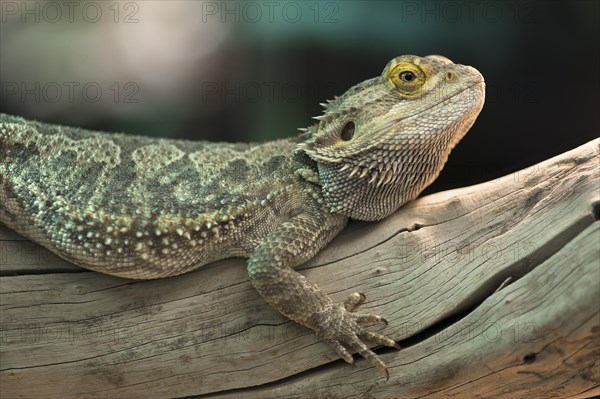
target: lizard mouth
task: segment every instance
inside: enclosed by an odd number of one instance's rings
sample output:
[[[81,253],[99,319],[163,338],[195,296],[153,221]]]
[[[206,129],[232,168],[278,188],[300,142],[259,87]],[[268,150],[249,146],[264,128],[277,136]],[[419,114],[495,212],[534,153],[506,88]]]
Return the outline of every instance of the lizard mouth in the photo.
[[[386,129],[388,129],[400,122],[416,117],[427,111],[437,107],[445,104],[449,102],[465,92],[474,88],[477,86],[481,86],[481,95],[479,101],[473,101],[474,108],[478,102],[483,104],[483,99],[485,91],[485,80],[480,80],[465,88],[425,108],[421,109],[416,112],[409,115],[394,119],[377,129],[376,133],[380,132]]]
[[[392,120],[393,121],[386,125],[386,127],[390,127],[398,122],[413,118],[422,114],[422,113],[439,106],[447,103],[451,100],[467,91],[472,89],[476,86],[482,86],[481,94],[483,94],[485,89],[485,81],[481,80],[476,82],[453,94],[433,104],[426,108],[424,108],[415,113]],[[379,128],[378,131],[382,131]]]

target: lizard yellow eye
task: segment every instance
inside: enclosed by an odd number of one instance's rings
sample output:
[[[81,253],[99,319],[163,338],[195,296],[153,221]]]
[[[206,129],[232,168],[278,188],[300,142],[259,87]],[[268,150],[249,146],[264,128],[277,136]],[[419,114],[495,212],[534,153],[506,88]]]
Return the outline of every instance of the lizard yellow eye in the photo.
[[[425,82],[426,77],[423,71],[416,65],[406,63],[408,64],[399,64],[394,66],[389,73],[389,78],[399,91],[404,94],[411,94],[421,87]]]
[[[407,71],[400,73],[400,79],[401,79],[406,82],[410,83],[415,77],[415,76],[412,72],[408,71]]]

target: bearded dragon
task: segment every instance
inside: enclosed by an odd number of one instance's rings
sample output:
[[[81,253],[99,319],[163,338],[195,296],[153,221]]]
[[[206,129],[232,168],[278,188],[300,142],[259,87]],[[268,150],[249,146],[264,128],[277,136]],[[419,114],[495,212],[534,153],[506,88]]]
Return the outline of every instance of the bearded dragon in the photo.
[[[353,364],[352,351],[357,352],[387,376],[386,365],[363,341],[399,348],[395,340],[367,329],[368,325],[387,322],[380,315],[354,313],[355,307],[366,299],[363,294],[354,293],[342,304],[335,303],[318,286],[293,269],[313,257],[344,228],[349,218],[367,221],[383,219],[414,198],[438,176],[451,151],[471,127],[483,106],[485,85],[482,75],[472,67],[455,64],[445,57],[404,55],[390,60],[381,75],[358,84],[326,104],[317,121],[298,136],[260,144],[224,143],[162,139],[99,132],[35,122],[4,114],[0,116],[0,222],[69,261],[93,271],[133,279],[155,279],[187,273],[209,263],[229,257],[248,257],[247,270],[252,284],[265,301],[287,317],[311,329],[346,361]]]

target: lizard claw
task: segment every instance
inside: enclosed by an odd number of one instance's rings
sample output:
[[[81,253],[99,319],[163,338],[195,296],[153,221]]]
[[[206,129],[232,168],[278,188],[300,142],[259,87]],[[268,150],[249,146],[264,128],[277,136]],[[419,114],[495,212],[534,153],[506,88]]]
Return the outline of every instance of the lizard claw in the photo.
[[[357,314],[352,312],[356,306],[364,302],[365,298],[364,294],[354,293],[344,301],[343,306],[337,305],[329,308],[324,312],[319,314],[315,331],[318,336],[332,347],[346,362],[353,364],[354,360],[348,349],[358,353],[384,374],[388,381],[389,373],[385,365],[377,355],[364,344],[363,340],[390,347],[401,349],[393,339],[378,333],[366,330],[362,325],[380,323],[387,324],[387,321],[380,316],[372,314]]]

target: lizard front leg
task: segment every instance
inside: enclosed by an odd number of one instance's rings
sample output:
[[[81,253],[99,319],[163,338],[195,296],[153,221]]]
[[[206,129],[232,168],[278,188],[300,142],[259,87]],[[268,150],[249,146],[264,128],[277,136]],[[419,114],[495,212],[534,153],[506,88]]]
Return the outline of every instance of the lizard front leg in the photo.
[[[329,296],[313,283],[293,269],[311,258],[346,225],[346,217],[340,215],[330,214],[328,215],[299,215],[284,223],[264,239],[255,249],[248,262],[248,271],[252,284],[263,298],[285,316],[313,330],[321,339],[329,344],[343,359],[352,364],[353,358],[348,349],[356,351],[388,377],[388,373],[385,364],[364,344],[363,340],[391,347],[399,348],[395,341],[383,335],[366,330],[362,325],[387,322],[379,316],[353,313],[354,307],[365,299],[364,295],[356,293],[349,296],[343,304],[335,304]]]

